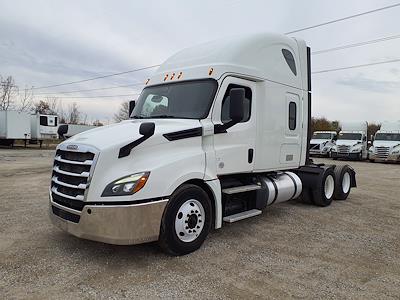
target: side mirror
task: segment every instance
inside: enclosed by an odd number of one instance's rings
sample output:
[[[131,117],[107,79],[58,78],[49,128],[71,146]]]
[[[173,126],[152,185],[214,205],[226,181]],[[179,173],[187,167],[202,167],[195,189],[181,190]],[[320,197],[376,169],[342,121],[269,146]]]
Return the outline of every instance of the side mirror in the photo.
[[[147,123],[141,123],[140,127],[139,128],[139,133],[144,136],[143,137],[147,138],[153,135],[155,130],[155,123],[149,122],[145,122]]]
[[[230,118],[234,123],[238,123],[243,120],[244,114],[245,89],[241,88],[234,88],[230,90]]]
[[[365,135],[363,138],[363,141],[367,141],[367,137]]]
[[[129,102],[129,117],[130,117],[134,109],[135,105],[135,101],[133,100]]]

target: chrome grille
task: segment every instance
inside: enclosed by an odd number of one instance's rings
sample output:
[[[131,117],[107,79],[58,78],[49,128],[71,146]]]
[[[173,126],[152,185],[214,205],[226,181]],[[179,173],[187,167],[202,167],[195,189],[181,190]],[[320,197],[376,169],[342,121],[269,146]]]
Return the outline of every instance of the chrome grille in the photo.
[[[320,146],[319,148],[320,144],[310,144],[310,149],[317,150],[319,150]]]
[[[53,201],[62,206],[70,208],[75,210],[82,211],[84,204],[85,194],[89,185],[91,176],[97,156],[97,151],[85,146],[80,146],[78,151],[68,151],[65,145],[61,145],[59,149],[56,152],[53,168],[51,187],[51,192]]]
[[[376,149],[376,156],[379,158],[385,159],[387,158],[389,154],[389,149],[391,148],[387,147],[378,147],[374,148]]]
[[[338,153],[343,154],[349,154],[350,150],[350,146],[344,145],[339,145],[337,146],[338,152]]]

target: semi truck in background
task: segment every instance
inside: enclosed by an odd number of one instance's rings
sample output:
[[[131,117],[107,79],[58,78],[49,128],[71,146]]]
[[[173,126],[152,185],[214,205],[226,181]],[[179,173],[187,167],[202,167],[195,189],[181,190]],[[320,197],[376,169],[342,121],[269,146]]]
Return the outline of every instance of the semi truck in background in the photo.
[[[400,162],[400,121],[395,122],[383,122],[379,131],[377,131],[375,135],[373,140],[373,144],[369,150],[369,160],[372,162],[378,161],[383,162]]]
[[[332,148],[335,144],[337,137],[337,132],[335,131],[315,131],[312,136],[311,140],[310,141],[310,147],[309,151],[311,156],[315,155],[316,156],[323,156],[330,157],[331,155],[331,150]]]
[[[158,241],[163,250],[173,255],[187,254],[199,248],[212,228],[217,229],[223,225],[261,214],[270,205],[301,197],[318,206],[329,206],[333,199],[345,200],[356,183],[355,172],[350,166],[314,164],[309,158],[311,106],[311,83],[310,50],[302,40],[274,34],[257,34],[228,38],[183,50],[167,60],[148,81],[130,114],[130,120],[80,133],[59,144],[56,151],[49,193],[49,211],[52,223],[74,236],[107,243],[124,245]]]
[[[36,143],[39,141],[41,145],[44,140],[57,139],[58,137],[57,130],[58,132],[58,116],[54,115],[50,115],[38,113],[31,115],[31,143]]]
[[[99,126],[91,125],[90,125],[70,124],[61,124],[58,129],[58,131],[57,133],[60,139],[67,139],[73,136],[88,130],[90,130],[98,127]]]
[[[368,122],[342,122],[341,125],[341,130],[338,135],[336,145],[332,147],[331,153],[331,157],[334,159],[343,158],[341,159],[359,160],[363,160],[368,159],[368,145],[367,136]]]
[[[2,110],[0,113],[0,145],[13,146],[16,140],[21,140],[28,141],[31,137],[30,113],[8,110]]]

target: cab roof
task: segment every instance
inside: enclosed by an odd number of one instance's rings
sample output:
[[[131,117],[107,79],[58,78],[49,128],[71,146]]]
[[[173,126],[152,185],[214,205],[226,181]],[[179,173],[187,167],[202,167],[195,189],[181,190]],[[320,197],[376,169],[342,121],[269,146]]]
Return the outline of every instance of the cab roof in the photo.
[[[299,44],[302,48],[302,55],[305,55],[306,47],[305,42],[288,37],[284,35],[268,33],[259,33],[245,36],[236,36],[222,39],[202,44],[182,50],[169,58],[161,65],[154,76],[149,80],[148,84],[152,85],[171,82],[175,82],[181,80],[188,80],[208,78],[212,78],[217,80],[227,73],[234,73],[244,77],[248,77],[254,80],[268,80],[292,86],[301,89],[305,84],[304,77],[307,70],[303,70],[304,66],[304,62],[300,62],[299,49]],[[291,63],[291,54],[293,57]]]

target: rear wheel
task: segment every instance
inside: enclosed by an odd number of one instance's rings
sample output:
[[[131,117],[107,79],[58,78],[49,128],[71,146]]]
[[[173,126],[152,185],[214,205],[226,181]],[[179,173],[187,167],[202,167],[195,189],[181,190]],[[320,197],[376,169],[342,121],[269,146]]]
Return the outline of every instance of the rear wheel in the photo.
[[[322,206],[328,206],[331,204],[333,197],[335,186],[335,175],[332,169],[333,168],[330,168],[325,171],[322,177],[320,188],[313,190],[313,202],[315,205]]]
[[[352,172],[351,168],[347,165],[342,165],[344,166],[336,166],[334,171],[336,179],[334,195],[334,199],[339,200],[346,200],[349,194],[350,194],[351,186],[351,172]]]
[[[164,212],[161,224],[159,242],[162,249],[169,254],[177,256],[190,253],[198,249],[202,244],[206,238],[211,228],[211,205],[210,200],[206,192],[196,185],[188,184],[182,186],[175,191],[169,200]]]

